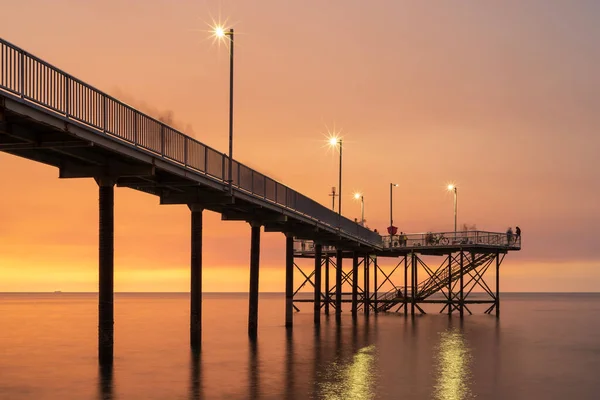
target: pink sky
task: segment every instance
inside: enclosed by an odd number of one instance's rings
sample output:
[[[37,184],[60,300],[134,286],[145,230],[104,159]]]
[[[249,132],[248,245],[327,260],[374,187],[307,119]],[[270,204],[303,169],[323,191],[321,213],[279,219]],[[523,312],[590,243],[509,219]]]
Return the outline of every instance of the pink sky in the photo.
[[[3,21],[0,36],[91,84],[143,109],[159,112],[172,111],[180,126],[195,138],[224,152],[227,148],[228,63],[226,47],[213,45],[206,26],[212,17],[227,16],[236,30],[235,158],[329,206],[328,192],[337,184],[337,156],[323,145],[327,126],[344,130],[344,215],[360,219],[360,204],[350,198],[355,189],[364,193],[366,224],[383,232],[389,221],[389,182],[395,182],[394,223],[405,232],[453,230],[452,197],[444,187],[451,180],[459,186],[458,221],[488,231],[503,231],[518,224],[523,230],[523,251],[509,254],[502,267],[504,291],[597,291],[600,275],[596,227],[600,221],[598,169],[600,103],[598,3],[591,1],[470,2],[334,1],[129,1],[24,0],[3,5]],[[97,188],[93,180],[59,180],[56,169],[0,153],[0,277],[0,291],[69,290],[95,291],[97,284]],[[184,206],[159,206],[157,198],[126,189],[116,189],[116,290],[188,290],[189,212]],[[250,235],[247,223],[219,221],[221,216],[207,212],[205,216],[205,291],[247,290]],[[263,234],[261,290],[283,291],[284,235]]]

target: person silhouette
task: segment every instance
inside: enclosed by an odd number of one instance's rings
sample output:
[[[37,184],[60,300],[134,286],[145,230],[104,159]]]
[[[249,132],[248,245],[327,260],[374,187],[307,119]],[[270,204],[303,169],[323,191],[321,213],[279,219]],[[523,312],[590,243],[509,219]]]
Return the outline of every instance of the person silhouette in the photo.
[[[512,227],[509,227],[506,233],[507,239],[507,244],[509,247],[512,241],[513,234]]]
[[[520,239],[521,234],[521,230],[519,226],[516,226],[515,232],[517,240],[519,237]]]

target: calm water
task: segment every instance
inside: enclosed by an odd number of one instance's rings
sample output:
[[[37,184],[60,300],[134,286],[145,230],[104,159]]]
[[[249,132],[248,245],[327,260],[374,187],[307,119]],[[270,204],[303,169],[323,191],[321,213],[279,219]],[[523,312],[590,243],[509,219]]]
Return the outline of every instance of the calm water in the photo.
[[[599,399],[600,393],[600,294],[558,295],[536,294],[503,295],[501,320],[481,314],[466,317],[463,321],[434,313],[412,319],[394,315],[380,315],[367,320],[361,315],[356,324],[345,314],[339,327],[333,319],[324,318],[320,329],[315,331],[308,307],[296,315],[294,331],[289,336],[283,326],[283,295],[263,294],[260,299],[259,340],[251,345],[246,336],[247,295],[205,295],[203,345],[200,356],[192,356],[188,344],[188,294],[117,294],[115,298],[115,357],[113,370],[99,370],[96,357],[97,296],[93,294],[0,294],[0,399],[396,399]]]

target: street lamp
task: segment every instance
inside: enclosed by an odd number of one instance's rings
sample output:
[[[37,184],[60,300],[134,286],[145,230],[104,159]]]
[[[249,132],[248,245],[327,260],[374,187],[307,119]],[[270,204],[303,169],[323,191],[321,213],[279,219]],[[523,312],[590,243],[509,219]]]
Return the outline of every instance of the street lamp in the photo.
[[[453,184],[449,184],[447,188],[449,192],[450,191],[454,191],[454,235],[456,239],[457,225],[457,187]]]
[[[227,39],[229,42],[229,56],[230,60],[229,71],[229,150],[228,173],[228,180],[230,196],[233,196],[232,178],[233,160],[232,156],[233,150],[233,89],[234,53],[234,28],[227,30],[221,26],[215,26],[213,34],[219,39]]]
[[[399,186],[398,184],[390,183],[390,227],[393,227],[393,187],[397,187]]]
[[[364,226],[364,195],[363,195],[360,193],[355,193],[354,196],[354,198],[358,200],[359,198],[361,201],[361,220],[360,225],[363,226]]]
[[[342,151],[343,147],[341,138],[336,136],[331,136],[328,140],[329,145],[333,147],[337,146],[339,143],[339,167],[338,198],[338,224],[341,228],[341,222],[342,200]]]

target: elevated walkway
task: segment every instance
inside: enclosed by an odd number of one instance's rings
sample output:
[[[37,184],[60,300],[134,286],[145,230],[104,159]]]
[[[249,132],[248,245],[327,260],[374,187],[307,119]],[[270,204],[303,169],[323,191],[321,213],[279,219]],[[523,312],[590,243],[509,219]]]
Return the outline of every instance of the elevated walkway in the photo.
[[[195,204],[221,214],[224,220],[243,220],[263,225],[266,231],[287,233],[301,238],[318,240],[346,248],[363,247],[374,250],[382,248],[381,236],[361,226],[281,183],[176,130],[160,121],[139,111],[0,38],[0,151],[57,167],[61,178],[96,178],[107,175],[117,186],[126,187],[159,196],[161,204]],[[231,194],[229,188],[229,162],[231,161]]]

